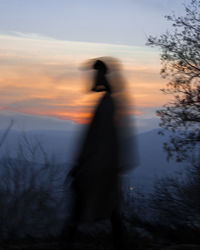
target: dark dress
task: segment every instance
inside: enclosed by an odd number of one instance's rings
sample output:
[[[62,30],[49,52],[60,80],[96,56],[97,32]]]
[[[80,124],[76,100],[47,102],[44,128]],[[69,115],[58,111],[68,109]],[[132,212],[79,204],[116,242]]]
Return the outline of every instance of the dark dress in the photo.
[[[72,185],[75,197],[75,217],[78,221],[93,222],[98,220],[110,218],[117,205],[119,198],[119,186],[120,188],[119,179],[119,146],[117,132],[117,128],[115,124],[115,106],[113,98],[110,92],[106,92],[101,99],[97,107],[92,120],[89,126],[77,160],[77,164],[72,168],[71,173],[73,178]]]

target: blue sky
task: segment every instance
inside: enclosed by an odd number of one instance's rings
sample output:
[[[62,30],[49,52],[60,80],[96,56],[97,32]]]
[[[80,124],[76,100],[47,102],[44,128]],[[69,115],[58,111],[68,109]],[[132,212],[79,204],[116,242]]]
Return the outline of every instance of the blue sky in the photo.
[[[13,32],[34,33],[59,39],[74,41],[79,41],[111,43],[134,45],[144,45],[146,41],[146,36],[152,34],[159,35],[170,26],[163,17],[175,11],[177,14],[181,14],[183,10],[183,2],[189,3],[189,0],[103,0],[99,1],[91,0],[8,0],[0,0],[0,8],[1,12],[0,19],[0,33],[6,33]]]

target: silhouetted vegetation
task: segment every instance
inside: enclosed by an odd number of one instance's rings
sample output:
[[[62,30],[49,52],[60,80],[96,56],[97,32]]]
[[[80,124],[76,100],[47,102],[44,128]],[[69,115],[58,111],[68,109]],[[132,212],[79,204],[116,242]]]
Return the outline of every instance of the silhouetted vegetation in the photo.
[[[170,143],[166,142],[164,146],[169,158],[175,156],[177,161],[181,161],[187,159],[191,160],[191,149],[193,153],[196,145],[200,142],[200,0],[192,0],[190,4],[185,7],[185,16],[177,16],[174,14],[165,17],[172,22],[173,31],[165,33],[159,37],[150,36],[148,39],[148,45],[159,47],[161,50],[161,61],[162,63],[161,76],[169,81],[166,88],[162,90],[164,94],[172,95],[173,97],[171,102],[167,104],[161,109],[157,111],[157,115],[161,118],[161,127],[171,132]]]
[[[161,109],[156,112],[161,120],[160,126],[169,132],[161,132],[161,134],[166,134],[170,136],[170,141],[163,144],[166,151],[169,159],[173,157],[179,162],[187,162],[188,166],[187,170],[174,176],[164,178],[157,180],[154,187],[154,191],[149,198],[149,205],[152,210],[152,215],[155,219],[152,225],[156,226],[160,231],[159,235],[173,242],[184,243],[199,243],[198,236],[200,232],[200,201],[199,197],[200,189],[200,149],[198,144],[200,144],[200,47],[200,0],[192,0],[190,4],[185,7],[185,16],[178,17],[174,14],[166,17],[172,24],[173,30],[164,34],[157,38],[150,36],[148,39],[148,45],[153,46],[158,46],[161,50],[161,59],[162,63],[161,76],[169,81],[166,88],[162,89],[163,93],[172,96],[172,101],[168,103]]]
[[[59,220],[58,208],[62,206],[64,202],[63,191],[64,171],[63,166],[56,164],[56,162],[48,158],[41,144],[37,143],[35,145],[30,143],[29,139],[25,136],[23,136],[18,148],[18,156],[15,160],[7,155],[0,159],[0,176],[1,180],[0,185],[0,240],[5,239],[15,239],[27,237],[32,237],[39,238],[57,234],[62,223],[62,219]],[[35,155],[36,150],[40,150],[44,157],[44,164],[40,164],[36,162]]]

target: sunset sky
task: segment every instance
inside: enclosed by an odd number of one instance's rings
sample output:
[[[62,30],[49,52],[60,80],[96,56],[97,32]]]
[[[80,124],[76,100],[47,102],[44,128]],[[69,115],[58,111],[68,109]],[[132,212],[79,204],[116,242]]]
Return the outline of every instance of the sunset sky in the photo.
[[[123,66],[123,74],[127,83],[127,91],[130,97],[132,108],[132,113],[138,116],[154,116],[155,109],[163,105],[167,100],[159,90],[165,86],[166,81],[160,78],[159,73],[160,69],[159,50],[147,47],[145,44],[148,36],[161,34],[171,27],[163,16],[174,11],[179,15],[184,12],[183,2],[187,3],[190,1],[178,0],[103,0],[99,1],[85,0],[7,0],[0,0],[0,110],[7,111],[14,111],[29,114],[54,117],[66,120],[71,120],[77,123],[87,123],[94,105],[98,99],[98,95],[87,92],[88,87],[86,73],[79,68],[88,59],[103,56],[110,56],[118,58]]]

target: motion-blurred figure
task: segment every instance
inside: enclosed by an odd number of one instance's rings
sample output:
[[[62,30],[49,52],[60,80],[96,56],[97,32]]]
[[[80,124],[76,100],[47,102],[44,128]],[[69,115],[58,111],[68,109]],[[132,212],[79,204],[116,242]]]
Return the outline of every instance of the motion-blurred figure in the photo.
[[[118,61],[113,58],[106,57],[88,61],[85,67],[87,68],[92,67],[95,73],[93,84],[91,91],[100,92],[104,92],[95,110],[92,121],[89,125],[80,150],[79,151],[76,164],[68,174],[67,179],[72,181],[71,186],[75,197],[75,201],[71,221],[68,225],[68,239],[73,241],[76,232],[76,228],[79,223],[86,222],[96,222],[100,220],[110,219],[112,226],[115,249],[126,249],[127,240],[126,239],[126,231],[121,219],[121,200],[122,196],[121,187],[121,176],[124,172],[132,169],[136,166],[136,162],[134,158],[134,146],[130,144],[130,128],[128,123],[126,99],[124,93],[124,82],[120,73],[120,65]],[[131,164],[128,162],[131,153],[133,160]]]

